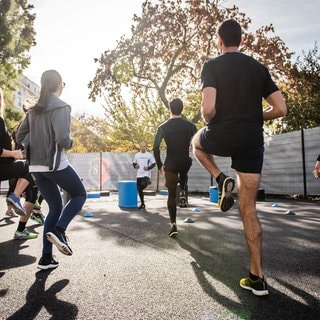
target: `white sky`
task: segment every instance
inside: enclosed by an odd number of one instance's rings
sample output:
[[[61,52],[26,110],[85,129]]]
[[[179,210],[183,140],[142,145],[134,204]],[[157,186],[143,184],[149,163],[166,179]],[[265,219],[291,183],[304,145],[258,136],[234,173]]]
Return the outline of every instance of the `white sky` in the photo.
[[[108,49],[113,49],[122,35],[129,35],[133,15],[137,13],[140,17],[142,0],[92,0],[88,1],[72,0],[28,0],[36,8],[32,11],[37,14],[35,24],[37,45],[31,49],[31,66],[23,73],[38,85],[42,72],[48,69],[55,69],[60,72],[67,85],[61,98],[72,106],[73,114],[81,112],[94,115],[103,116],[103,109],[99,103],[93,103],[88,99],[89,91],[86,84],[93,78],[98,65],[94,63],[93,58],[99,58],[101,54]],[[276,32],[292,52],[301,55],[303,49],[306,53],[313,48],[316,40],[320,46],[320,0],[303,1],[299,0],[257,0],[253,1],[245,0],[225,0],[225,6],[230,6],[234,4],[252,20],[252,29],[256,29],[262,25],[273,24]]]

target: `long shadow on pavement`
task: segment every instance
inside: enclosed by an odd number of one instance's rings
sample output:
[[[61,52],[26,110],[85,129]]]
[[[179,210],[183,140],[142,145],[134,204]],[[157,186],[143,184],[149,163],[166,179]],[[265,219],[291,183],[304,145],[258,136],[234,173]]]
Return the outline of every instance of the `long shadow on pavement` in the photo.
[[[226,308],[232,313],[243,319],[265,320],[272,319],[319,319],[320,315],[319,301],[316,297],[320,285],[315,283],[319,273],[319,220],[318,216],[311,213],[294,216],[285,216],[273,212],[267,207],[258,210],[265,231],[264,248],[264,254],[268,257],[265,268],[271,276],[269,286],[270,295],[265,297],[256,297],[250,292],[240,288],[238,276],[246,276],[248,272],[241,267],[247,264],[248,255],[241,224],[235,229],[236,224],[231,220],[238,219],[233,214],[222,216],[208,217],[207,219],[213,221],[211,230],[203,230],[196,232],[190,228],[190,232],[179,234],[176,240],[181,247],[189,252],[195,261],[191,262],[191,266],[204,292]],[[315,287],[311,291],[315,290],[315,295],[310,294],[310,285]],[[299,276],[303,274],[303,281]],[[230,221],[225,225],[226,219]],[[298,208],[293,208],[298,212]],[[310,280],[310,284],[305,282]]]
[[[28,245],[23,245],[27,241],[33,241],[31,240],[14,240],[13,239],[0,243],[0,270],[3,270],[15,268],[28,265],[34,263],[37,258],[29,255],[22,254],[19,252],[28,247]]]
[[[204,292],[235,315],[242,319],[258,320],[267,319],[320,319],[319,301],[316,297],[319,291],[319,284],[315,283],[319,274],[319,219],[316,211],[308,213],[299,212],[300,208],[290,204],[290,208],[282,207],[282,213],[271,207],[271,203],[259,204],[259,214],[264,228],[264,253],[265,257],[264,266],[268,273],[270,295],[266,297],[257,297],[239,286],[239,278],[247,275],[248,270],[244,269],[248,264],[248,255],[241,222],[237,210],[226,214],[222,214],[205,205],[201,209],[201,213],[196,216],[196,223],[190,225],[181,223],[184,218],[190,216],[190,211],[178,211],[180,233],[175,241],[181,248],[189,252],[194,260],[190,265]],[[136,241],[141,244],[153,245],[160,249],[172,248],[173,242],[165,240],[163,235],[167,233],[168,227],[168,218],[164,202],[160,207],[154,208],[150,207],[147,212],[138,213],[134,210],[121,211],[117,209],[95,210],[95,218],[89,222],[91,226],[99,227],[101,237],[108,238],[108,230],[120,233],[124,236],[118,239],[120,245],[128,245],[125,236]],[[292,209],[297,212],[297,216],[285,216],[285,209]]]
[[[69,280],[65,279],[57,281],[49,288],[45,290],[46,281],[52,270],[46,271],[38,271],[35,275],[36,279],[28,291],[26,295],[26,303],[22,307],[9,317],[7,318],[8,320],[35,319],[43,307],[45,308],[52,317],[52,319],[66,319],[71,320],[76,319],[78,313],[78,309],[76,305],[63,301],[59,300],[56,295],[65,288],[69,284]]]

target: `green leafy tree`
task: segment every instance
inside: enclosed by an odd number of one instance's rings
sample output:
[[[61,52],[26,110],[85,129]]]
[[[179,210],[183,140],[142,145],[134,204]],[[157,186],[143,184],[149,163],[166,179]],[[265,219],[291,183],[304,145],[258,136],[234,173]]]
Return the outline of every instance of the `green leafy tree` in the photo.
[[[35,34],[34,25],[35,15],[31,13],[33,6],[28,4],[26,0],[0,0],[0,87],[3,89],[6,103],[5,118],[8,127],[10,131],[14,130],[22,119],[23,115],[21,111],[15,110],[12,106],[12,93],[16,86],[16,81],[22,73],[23,70],[27,68],[30,63],[30,58],[28,54],[31,47],[35,45]]]
[[[17,109],[12,107],[13,106],[7,104],[6,106],[5,115],[5,120],[9,133],[11,134],[15,131],[22,120],[24,115],[21,111]]]
[[[101,152],[112,151],[108,147],[108,130],[106,130],[105,121],[101,119],[92,117],[88,117],[84,114],[79,114],[72,118],[71,129],[71,135],[74,141],[73,148],[68,152],[77,153]]]
[[[285,121],[281,127],[283,132],[295,131],[303,128],[305,129],[320,126],[320,56],[319,47],[316,42],[313,49],[308,51],[307,53],[303,51],[302,56],[298,56],[297,60],[292,69],[291,77],[284,90],[288,107],[288,114],[284,120]]]
[[[30,58],[28,54],[31,47],[35,45],[35,31],[33,25],[34,25],[35,15],[31,13],[33,6],[28,4],[28,1],[24,0],[1,0],[0,3],[0,87],[4,89],[8,88],[12,90],[15,84],[14,82],[25,68],[30,64]]]
[[[115,49],[105,51],[100,58],[95,60],[99,65],[94,78],[89,84],[90,96],[93,100],[99,97],[104,98],[104,106],[108,125],[112,127],[116,137],[121,136],[129,144],[136,145],[139,134],[153,135],[156,127],[167,117],[166,108],[170,99],[179,96],[185,103],[185,111],[187,118],[196,123],[201,117],[199,113],[200,95],[200,72],[203,64],[209,57],[219,55],[215,32],[218,25],[227,18],[235,18],[241,25],[244,32],[244,39],[242,50],[250,54],[269,67],[275,79],[286,79],[291,65],[290,60],[291,54],[281,39],[274,34],[274,29],[272,25],[264,26],[253,32],[248,31],[251,20],[235,6],[230,8],[224,7],[224,1],[194,0],[167,0],[151,1],[147,0],[143,3],[141,16],[134,15],[130,38],[122,36]]]

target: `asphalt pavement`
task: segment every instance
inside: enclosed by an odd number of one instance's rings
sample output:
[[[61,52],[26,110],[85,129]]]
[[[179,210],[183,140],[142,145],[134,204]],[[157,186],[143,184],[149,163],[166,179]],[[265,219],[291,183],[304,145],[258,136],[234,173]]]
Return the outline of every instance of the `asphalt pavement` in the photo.
[[[174,238],[167,237],[170,229],[165,195],[147,195],[146,200],[146,211],[133,208],[118,208],[118,194],[87,199],[83,209],[71,223],[67,231],[73,253],[72,257],[63,255],[54,248],[54,253],[60,264],[58,268],[50,271],[41,271],[36,267],[41,254],[43,227],[30,220],[28,224],[29,230],[40,234],[35,240],[12,240],[19,218],[6,219],[4,215],[6,208],[4,195],[0,197],[0,319],[71,319],[118,319],[135,320],[160,319],[203,320],[238,319],[253,320],[320,319],[320,205],[316,202],[273,200],[259,201],[257,206],[263,227],[263,261],[265,276],[268,280],[270,295],[265,297],[258,297],[239,286],[239,280],[248,274],[248,254],[237,204],[228,212],[222,213],[208,197],[190,196],[188,208],[178,208],[178,236]],[[48,211],[44,202],[43,213]],[[184,222],[188,217],[193,223]]]

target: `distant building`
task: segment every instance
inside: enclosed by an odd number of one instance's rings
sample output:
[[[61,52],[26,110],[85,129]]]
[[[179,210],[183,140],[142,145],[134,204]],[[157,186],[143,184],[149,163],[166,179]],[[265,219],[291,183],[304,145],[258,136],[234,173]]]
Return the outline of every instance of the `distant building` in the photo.
[[[22,111],[23,111],[23,106],[27,103],[31,104],[36,101],[36,100],[39,96],[40,92],[40,87],[28,78],[26,76],[22,75],[20,79],[18,81],[18,85],[16,91],[14,92],[13,99],[13,106]]]

